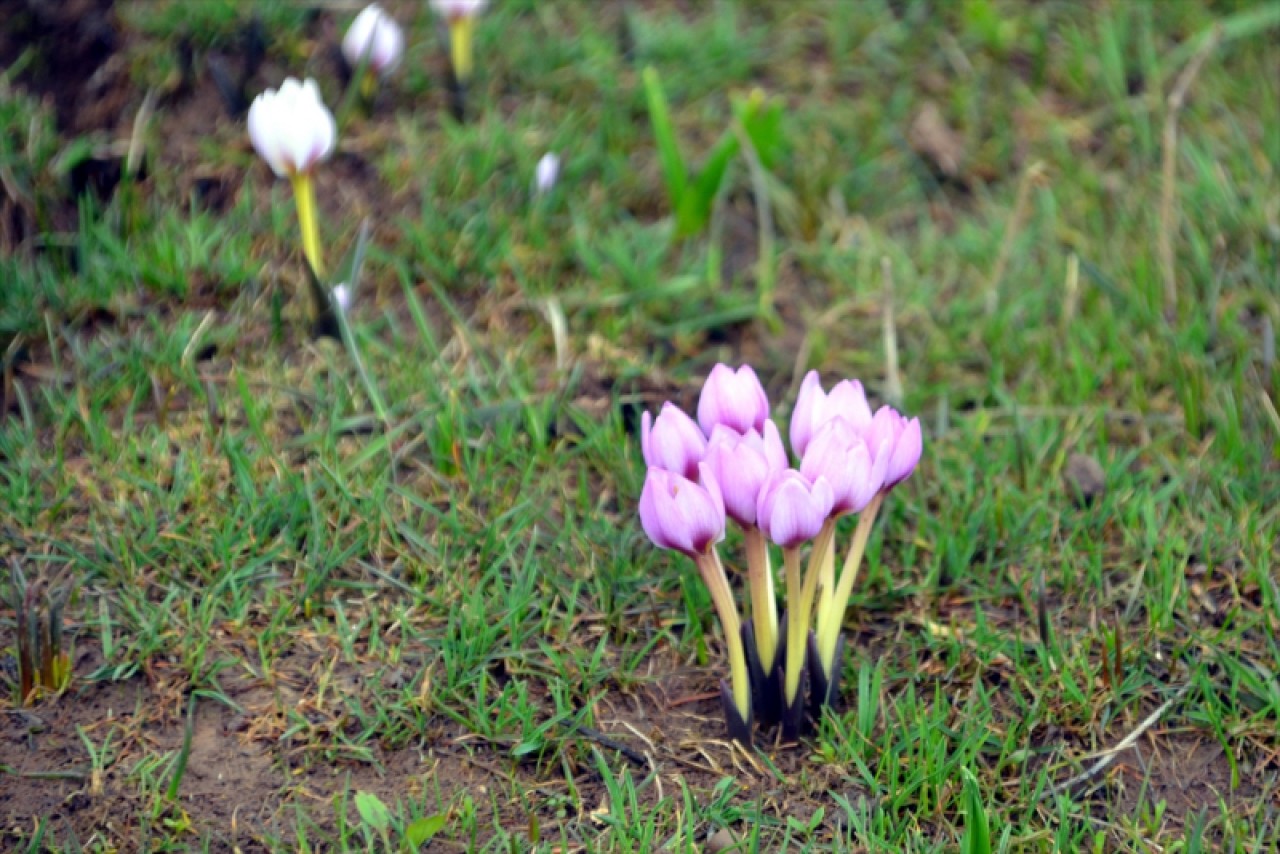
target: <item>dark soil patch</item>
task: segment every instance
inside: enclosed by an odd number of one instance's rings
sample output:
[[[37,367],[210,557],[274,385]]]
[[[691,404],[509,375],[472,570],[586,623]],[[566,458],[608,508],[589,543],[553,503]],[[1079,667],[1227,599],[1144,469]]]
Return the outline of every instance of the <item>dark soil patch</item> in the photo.
[[[121,38],[113,0],[63,0],[57,4],[35,0],[3,0],[0,4],[0,19],[6,22],[0,34],[0,66],[9,67],[28,49],[34,48],[29,64],[16,80],[19,84],[53,101],[60,130],[72,135],[113,127],[125,111],[124,106],[133,95],[121,60],[117,59]]]
[[[66,139],[87,135],[103,135],[113,140],[127,126],[136,111],[129,106],[142,100],[128,79],[128,68],[120,51],[123,46],[113,0],[69,0],[53,3],[30,0],[0,0],[0,68],[17,68],[13,83],[51,106],[58,130]],[[0,192],[0,214],[5,220],[0,248],[14,249],[20,246],[45,250],[49,244],[42,232],[74,232],[78,223],[77,198],[84,192],[103,200],[110,197],[121,178],[123,158],[119,153],[97,150],[69,167],[56,193],[40,190],[50,198],[10,200],[8,192]],[[43,210],[46,223],[36,223],[35,209]]]

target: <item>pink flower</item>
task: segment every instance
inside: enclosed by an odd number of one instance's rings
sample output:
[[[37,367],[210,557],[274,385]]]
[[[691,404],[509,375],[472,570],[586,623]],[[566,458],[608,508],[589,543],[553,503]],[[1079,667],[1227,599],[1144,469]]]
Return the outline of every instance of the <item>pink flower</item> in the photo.
[[[792,548],[816,536],[831,512],[835,500],[831,486],[823,476],[812,482],[795,469],[786,469],[772,476],[760,492],[757,509],[757,524],[770,539],[784,548]]]
[[[823,426],[834,417],[841,417],[856,431],[861,432],[869,426],[872,420],[872,414],[862,384],[856,380],[844,380],[836,384],[829,394],[824,392],[817,371],[810,371],[803,380],[790,423],[790,437],[792,448],[797,455],[803,457],[809,443]]]
[[[670,402],[665,402],[656,420],[646,411],[642,416],[642,453],[647,465],[679,474],[686,478],[696,480],[698,476],[698,465],[703,459],[707,450],[707,441],[697,424],[683,411]]]
[[[719,485],[722,492],[727,515],[743,526],[755,525],[757,516],[757,503],[760,491],[771,476],[787,468],[788,461],[777,426],[772,421],[766,420],[763,435],[753,429],[743,435],[719,423],[713,429],[706,453],[705,464]]]
[[[723,364],[717,364],[712,370],[703,387],[697,407],[697,419],[704,432],[709,435],[716,425],[722,425],[739,433],[746,433],[753,429],[761,433],[769,414],[769,405],[766,394],[754,370],[748,365],[743,365],[736,371]]]
[[[918,418],[907,419],[891,407],[883,406],[876,412],[872,422],[864,432],[868,445],[878,447],[884,442],[888,447],[888,461],[884,479],[884,489],[888,490],[907,478],[914,470],[922,454],[922,433]]]
[[[822,427],[809,443],[799,469],[802,475],[812,481],[823,476],[831,485],[834,496],[833,512],[838,515],[860,512],[881,489],[890,459],[891,447],[887,441],[881,443],[874,454],[864,439],[843,417],[837,416]]]
[[[675,473],[658,468],[648,470],[639,505],[639,512],[643,529],[656,546],[679,551],[691,557],[706,553],[709,548],[724,537],[726,522],[724,501],[717,483],[704,466],[701,471],[702,483],[696,483]]]

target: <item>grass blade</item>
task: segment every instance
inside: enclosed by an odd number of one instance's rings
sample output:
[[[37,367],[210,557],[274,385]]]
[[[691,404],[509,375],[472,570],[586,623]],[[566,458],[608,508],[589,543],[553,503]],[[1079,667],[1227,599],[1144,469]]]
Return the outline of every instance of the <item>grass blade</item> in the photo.
[[[643,71],[643,80],[650,119],[672,211],[677,211],[682,203],[688,180],[688,173],[675,133],[667,100],[657,70],[650,66]]]

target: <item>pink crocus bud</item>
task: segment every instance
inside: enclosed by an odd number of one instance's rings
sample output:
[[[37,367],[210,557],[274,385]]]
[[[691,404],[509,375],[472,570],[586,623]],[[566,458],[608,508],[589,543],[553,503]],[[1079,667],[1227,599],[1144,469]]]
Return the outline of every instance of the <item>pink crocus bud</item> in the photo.
[[[888,464],[885,472],[883,489],[888,490],[910,476],[922,456],[922,433],[918,418],[907,419],[891,407],[885,405],[877,411],[872,421],[863,434],[869,445],[878,447],[883,443],[888,445]]]
[[[825,424],[808,444],[799,469],[802,475],[812,481],[822,476],[830,483],[834,494],[833,515],[861,512],[881,489],[890,460],[891,447],[887,441],[881,443],[874,454],[866,441],[843,417],[838,416]]]
[[[771,540],[784,548],[793,548],[816,536],[831,513],[834,501],[833,489],[824,476],[812,482],[794,469],[786,469],[772,476],[760,492],[757,509],[757,524]]]
[[[726,524],[725,507],[718,484],[704,466],[701,472],[701,483],[697,483],[678,474],[658,468],[648,470],[639,505],[639,512],[643,529],[658,547],[679,551],[691,557],[703,555],[724,537]]]
[[[753,369],[748,365],[743,365],[736,371],[721,363],[714,367],[704,384],[697,407],[697,419],[704,432],[709,435],[716,425],[722,425],[739,433],[746,433],[752,430],[762,432],[769,415],[769,405],[766,393]]]
[[[648,466],[673,472],[691,480],[698,479],[698,465],[703,459],[707,450],[707,440],[693,419],[672,403],[666,401],[655,420],[647,411],[642,415],[642,454]]]
[[[709,440],[705,463],[718,483],[722,492],[727,515],[743,526],[756,525],[759,492],[772,475],[789,467],[787,458],[777,426],[770,420],[766,420],[763,434],[753,430],[741,434],[723,425],[716,425]]]
[[[844,380],[837,383],[829,394],[823,391],[817,371],[810,371],[804,378],[790,422],[790,436],[792,447],[796,454],[803,457],[810,442],[822,427],[834,417],[842,417],[853,428],[858,431],[866,430],[872,420],[872,413],[862,385],[858,380]]]

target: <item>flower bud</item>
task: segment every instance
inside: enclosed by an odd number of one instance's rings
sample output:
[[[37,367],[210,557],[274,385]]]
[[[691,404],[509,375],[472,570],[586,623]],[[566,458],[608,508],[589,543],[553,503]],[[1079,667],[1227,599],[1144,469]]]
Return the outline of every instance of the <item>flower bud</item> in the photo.
[[[788,462],[777,426],[771,421],[765,421],[763,436],[754,430],[742,435],[720,424],[713,429],[706,453],[705,464],[719,484],[728,516],[743,526],[755,525],[757,517],[757,504],[760,491],[771,476],[787,468]]]
[[[315,81],[309,78],[303,83],[291,77],[285,80],[279,90],[268,89],[254,99],[248,114],[248,131],[255,150],[270,166],[277,176],[288,177],[306,173],[332,152],[336,139],[336,126],[333,116],[323,102]]]
[[[887,445],[888,464],[885,471],[883,488],[887,490],[909,477],[914,470],[922,455],[922,433],[918,418],[907,419],[891,407],[885,406],[879,409],[864,434],[869,446]]]
[[[724,537],[726,522],[724,502],[715,479],[703,466],[701,474],[701,484],[660,468],[649,468],[639,503],[639,512],[643,529],[652,541],[661,548],[672,549],[693,557],[706,553],[709,548]]]
[[[834,417],[841,417],[856,431],[862,431],[871,424],[872,414],[861,383],[856,380],[844,380],[836,384],[829,394],[823,391],[817,371],[810,371],[803,380],[790,423],[790,438],[793,451],[803,458],[809,443],[822,427]]]
[[[786,469],[772,476],[760,492],[757,509],[757,524],[771,540],[784,548],[793,548],[817,535],[831,512],[834,501],[833,489],[823,476],[811,482],[795,469]]]
[[[561,162],[559,156],[553,152],[548,152],[538,161],[535,171],[534,189],[535,194],[544,195],[548,193],[554,188],[559,175]]]
[[[874,455],[862,436],[851,427],[843,417],[836,417],[826,423],[808,445],[799,469],[802,475],[811,480],[823,477],[830,483],[834,494],[833,513],[838,515],[860,512],[880,490],[889,461],[890,447],[884,443]]]
[[[365,8],[353,21],[342,42],[342,52],[349,66],[353,69],[357,68],[367,53],[369,67],[380,77],[385,77],[398,66],[404,51],[404,37],[402,28],[375,2]]]
[[[704,459],[707,449],[707,441],[697,424],[685,413],[671,402],[665,402],[656,420],[646,411],[642,416],[642,453],[647,465],[679,474],[686,478],[696,480],[698,476],[698,465]]]
[[[743,365],[736,371],[723,364],[717,364],[712,370],[703,387],[697,407],[697,419],[704,432],[709,435],[716,425],[722,425],[739,433],[746,433],[752,430],[762,432],[769,413],[769,405],[766,394],[753,369],[748,365]]]
[[[348,284],[344,282],[333,286],[331,294],[334,303],[341,312],[347,313],[351,306],[353,297],[351,289]]]

